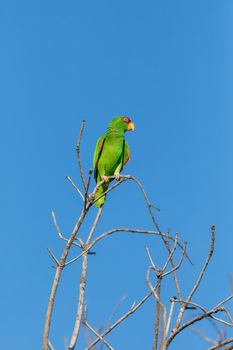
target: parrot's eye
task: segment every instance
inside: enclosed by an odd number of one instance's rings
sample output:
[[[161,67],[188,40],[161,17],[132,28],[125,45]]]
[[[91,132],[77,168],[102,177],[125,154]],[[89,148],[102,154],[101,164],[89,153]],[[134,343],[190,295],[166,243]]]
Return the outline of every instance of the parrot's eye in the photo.
[[[129,123],[130,119],[128,117],[124,117],[123,120],[124,122]]]

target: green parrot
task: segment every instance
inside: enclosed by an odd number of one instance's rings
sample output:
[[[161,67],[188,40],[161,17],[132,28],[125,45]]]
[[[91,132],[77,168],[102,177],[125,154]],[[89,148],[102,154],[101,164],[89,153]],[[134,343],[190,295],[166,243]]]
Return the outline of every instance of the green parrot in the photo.
[[[102,180],[106,182],[99,187],[95,195],[95,198],[99,197],[100,195],[108,189],[109,183],[108,176],[115,176],[116,180],[119,180],[121,171],[130,158],[130,152],[128,144],[124,139],[124,135],[125,131],[129,131],[134,130],[134,124],[129,117],[123,116],[118,116],[113,119],[110,123],[105,134],[105,135],[100,136],[97,142],[94,153],[93,165],[94,171],[94,177],[97,184]],[[105,201],[105,196],[104,196],[94,203],[98,207],[102,207]]]

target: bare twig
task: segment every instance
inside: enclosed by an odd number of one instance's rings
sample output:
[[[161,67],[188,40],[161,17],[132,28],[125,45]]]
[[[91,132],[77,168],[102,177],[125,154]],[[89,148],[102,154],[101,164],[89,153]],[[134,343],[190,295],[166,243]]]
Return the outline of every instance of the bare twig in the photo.
[[[89,188],[90,187],[90,183],[92,175],[93,170],[91,168],[88,173],[88,178],[86,182],[86,186],[85,199],[87,200]]]
[[[156,272],[156,268],[153,260],[150,253],[149,248],[150,247],[146,246],[146,251],[151,264],[151,265],[155,272]]]
[[[166,334],[165,336],[167,337],[169,330],[172,317],[174,308],[174,304],[175,300],[174,299],[176,298],[172,297],[174,298],[171,298],[171,304],[168,318],[166,328]]]
[[[216,344],[216,341],[215,341],[207,336],[206,336],[204,332],[195,328],[191,326],[190,325],[190,330],[194,333],[195,333],[201,338],[205,341],[213,345]]]
[[[129,178],[136,182],[143,194],[145,201],[147,205],[148,210],[152,220],[156,228],[161,236],[163,242],[170,255],[171,255],[170,260],[173,270],[172,269],[173,273],[179,299],[181,299],[180,289],[175,267],[169,244],[164,237],[155,218],[151,208],[152,208],[152,206],[148,199],[147,195],[143,187],[139,181],[135,177],[131,176]],[[184,252],[187,258],[192,265],[192,262],[187,253],[186,250]]]
[[[172,255],[170,261],[172,268],[168,273],[169,275],[172,271],[173,274],[173,277],[174,279],[177,292],[178,299],[180,300],[182,298],[181,296],[181,292],[178,277],[176,271],[180,266],[183,260],[184,256],[185,253],[186,255],[186,250],[187,242],[184,242],[184,247],[182,249],[182,255],[180,261],[176,267],[175,264],[173,260],[173,256]],[[170,229],[169,228],[168,233],[170,232]],[[168,244],[168,249],[169,247],[169,242]],[[177,244],[179,245],[179,241]]]
[[[224,320],[217,317],[214,317],[212,316],[213,319],[223,324],[228,326],[233,327],[232,317],[231,316],[229,312],[226,308],[222,308],[222,311],[225,312],[228,317],[229,317],[230,321],[231,322],[228,322]]]
[[[91,203],[95,203],[98,200],[123,182],[127,180],[133,180],[138,186],[143,194],[144,198],[148,208],[150,215],[155,226],[164,243],[166,246],[167,248],[167,243],[164,238],[164,234],[162,234],[162,233],[152,211],[152,206],[148,199],[147,195],[142,185],[139,181],[139,180],[134,177],[135,176],[127,175],[121,175],[120,177],[120,181],[119,181],[114,185],[102,194]],[[94,196],[99,187],[104,183],[104,180],[102,180],[102,181],[98,183],[94,190],[92,194],[94,198]],[[185,254],[190,263],[192,264],[192,262],[190,258],[187,253],[186,251]],[[108,179],[110,180],[112,180],[116,177],[112,176],[109,176]]]
[[[171,334],[167,341],[167,347],[168,347],[175,337],[182,331],[186,328],[195,323],[203,319],[211,316],[216,313],[221,312],[224,310],[221,308],[217,308],[219,309],[213,309],[207,312],[202,314],[195,317],[189,321],[188,321],[171,333]]]
[[[215,308],[217,308],[221,306],[232,299],[233,299],[233,294],[231,294],[231,295],[224,299],[215,306]]]
[[[216,226],[212,225],[211,230],[211,243],[209,253],[205,263],[195,284],[187,299],[187,301],[190,301],[192,298],[195,292],[200,284],[201,281],[205,271],[207,267],[212,256],[214,250],[215,232],[215,227]]]
[[[54,350],[54,348],[51,343],[49,339],[48,342],[48,346],[50,350]]]
[[[222,307],[221,306],[221,311],[225,313],[228,317],[230,321],[231,322],[228,322],[224,320],[214,316],[211,316],[211,318],[215,320],[228,326],[229,326],[233,327],[233,320],[229,312],[226,308]],[[188,304],[194,307],[194,309],[199,309],[204,313],[208,313],[209,311],[208,311],[202,306],[196,303],[192,302],[188,302],[184,300],[173,300],[176,302],[181,302],[182,304],[186,304],[186,309]],[[215,310],[220,309],[220,307],[216,305],[210,311],[214,311]],[[222,302],[218,304],[219,305],[223,304],[222,303]],[[228,300],[230,300],[229,297]]]
[[[154,333],[153,350],[157,350],[158,340],[159,330],[160,312],[160,308],[164,309],[163,310],[163,322],[162,337],[162,341],[164,340],[165,332],[164,333],[166,321],[166,309],[164,305],[162,303],[160,297],[161,280],[162,276],[159,272],[157,276],[158,277],[157,284],[156,283],[157,289],[157,293],[152,285],[149,277],[151,269],[155,270],[154,269],[154,264],[153,262],[153,266],[149,267],[147,271],[146,277],[146,281],[150,289],[153,294],[156,301],[156,315],[155,320]]]
[[[147,284],[149,287],[154,296],[156,303],[156,314],[155,318],[154,335],[153,346],[153,350],[157,350],[158,340],[159,331],[160,311],[160,307],[162,307],[164,311],[164,324],[166,321],[166,309],[162,303],[161,302],[160,297],[161,285],[162,271],[157,269],[151,256],[148,246],[146,246],[146,251],[150,261],[151,265],[147,270],[146,279]],[[151,269],[153,269],[158,279],[157,282],[157,293],[154,289],[150,281],[150,273]]]
[[[219,318],[215,316],[212,315],[219,312],[226,312],[226,309],[223,307],[217,307],[219,308],[213,307],[210,311],[206,311],[203,307],[198,304],[186,301],[186,302],[184,303],[193,305],[196,307],[200,308],[203,312],[204,313],[195,317],[189,321],[185,323],[181,326],[175,331],[173,331],[170,337],[167,342],[167,347],[178,333],[179,334],[183,329],[184,329],[197,322],[207,317],[210,317],[215,320],[229,326],[233,327],[233,324]]]
[[[106,330],[101,334],[101,337],[105,337],[108,334],[115,328],[131,315],[141,307],[145,302],[145,301],[149,299],[152,294],[152,291],[149,291],[143,298],[142,300],[135,305],[127,312],[121,317],[113,324]],[[99,339],[95,339],[87,348],[86,350],[91,350],[99,341]],[[157,287],[153,288],[156,289],[156,288]]]
[[[137,309],[141,307],[148,298],[153,294],[151,290],[140,302],[135,305],[111,326],[101,334],[102,338],[110,332],[127,318],[134,313]],[[158,234],[158,232],[152,231],[137,230],[125,229],[115,229],[107,232],[101,235],[94,240],[90,246],[89,249],[98,241],[111,234],[115,232],[122,232],[120,231],[126,232],[145,233],[154,234]],[[92,342],[86,350],[89,350],[98,343],[99,339],[96,339],[96,340]],[[171,236],[163,234],[168,238],[172,237]],[[154,288],[155,291],[157,287],[157,284]],[[185,246],[182,251],[185,252]]]
[[[124,232],[136,234],[144,234],[161,236],[162,235],[155,231],[126,228],[117,228],[108,231],[100,235],[93,241],[89,244],[85,246],[85,250],[76,257],[67,262],[66,265],[67,266],[81,258],[83,254],[87,252],[96,245],[96,243],[108,236],[113,234],[115,233],[119,233]],[[178,269],[183,259],[184,255],[186,251],[185,249],[186,243],[183,247],[178,241],[177,245],[182,249],[182,257],[180,261],[177,266],[175,266],[176,271]],[[163,236],[174,241],[174,239],[172,236],[165,234],[162,233]],[[169,274],[174,271],[172,270],[164,274],[164,276]],[[84,242],[82,245],[84,246]]]
[[[152,268],[154,270],[158,278],[158,284],[157,293],[154,291],[153,293],[156,300],[156,313],[155,328],[154,337],[153,350],[157,349],[158,343],[159,326],[160,312],[160,308],[164,309],[163,310],[163,321],[161,335],[161,348],[163,349],[165,345],[166,335],[167,335],[170,324],[174,306],[174,302],[173,302],[170,310],[168,323],[166,326],[166,318],[167,312],[166,308],[162,302],[161,303],[160,292],[162,278],[173,272],[180,267],[181,263],[183,260],[185,249],[185,245],[182,251],[182,255],[180,261],[177,266],[171,265],[175,267],[166,273],[163,273],[167,267],[168,263],[172,260],[177,245],[178,239],[178,233],[175,238],[174,245],[171,250],[168,242],[169,255],[162,269],[156,269],[155,265],[152,258],[147,246],[146,249],[151,265],[148,270],[146,280],[148,285],[151,290],[153,288],[149,279],[149,275]]]
[[[111,350],[114,350],[114,348],[110,346],[110,344],[106,342],[104,338],[99,334],[98,333],[93,327],[91,327],[89,323],[85,320],[84,320],[81,322],[97,336],[99,340],[101,340],[106,347]]]
[[[233,319],[231,315],[227,309],[225,309],[225,311],[230,320],[230,321],[233,326]]]
[[[84,202],[84,197],[82,193],[78,187],[77,186],[72,180],[69,176],[66,176],[66,178],[72,185],[79,194],[81,197]]]
[[[59,265],[59,261],[58,260],[54,254],[51,250],[52,249],[48,248],[47,249],[49,253],[56,263],[57,267]]]
[[[178,233],[176,233],[174,244],[172,250],[169,249],[169,255],[165,263],[163,269],[162,267],[162,271],[165,271],[169,262],[171,261],[171,257],[172,258],[177,246],[178,240]]]
[[[163,242],[169,253],[170,253],[170,249],[168,244],[163,235],[162,236],[162,231],[161,231],[157,222],[152,211],[152,205],[149,201],[147,194],[139,180],[137,179],[133,176],[128,176],[128,178],[132,180],[137,184],[141,191],[144,197],[149,213],[152,220],[157,230],[161,236]],[[192,264],[192,262],[186,252],[186,256],[190,263]]]
[[[55,214],[53,210],[51,210],[52,217],[53,219],[54,225],[58,233],[59,237],[63,240],[67,242],[69,240],[63,236],[59,227],[57,223]],[[78,246],[80,249],[81,245],[75,242],[72,242],[72,244]]]
[[[85,184],[84,174],[81,161],[80,146],[83,132],[85,124],[85,120],[82,120],[82,124],[78,138],[76,148],[77,155],[78,159],[78,163],[80,172],[81,179],[83,184],[84,190],[86,193],[86,182]]]
[[[59,261],[59,265],[57,266],[55,275],[52,286],[48,305],[46,315],[44,327],[42,350],[47,350],[48,344],[48,339],[50,330],[51,320],[54,304],[55,299],[57,290],[61,276],[70,248],[83,221],[86,215],[87,212],[84,208],[75,226],[69,239],[66,244],[65,248]]]
[[[128,179],[128,177],[126,178],[125,176],[122,178],[109,188],[99,196],[92,201],[92,205],[93,204],[97,201],[104,196],[120,185]],[[103,180],[99,182],[94,189],[91,195],[92,195],[93,199],[99,187],[104,184],[105,181]],[[108,178],[110,181],[115,179],[115,176],[109,176]]]
[[[108,319],[107,323],[102,326],[98,331],[100,333],[103,329],[107,329],[110,325],[116,314],[122,303],[123,303],[127,296],[125,295],[122,296],[122,297],[115,307],[114,307],[112,312]],[[103,344],[101,345],[99,350],[102,350],[103,348]]]
[[[178,295],[179,301],[180,299],[180,290],[179,283],[177,277],[175,273],[180,267],[184,258],[185,253],[186,249],[186,243],[185,241],[184,246],[182,250],[182,254],[180,260],[176,266],[173,264],[172,263],[173,268],[170,270],[164,273],[163,273],[162,277],[164,277],[172,273],[174,273],[174,279],[177,286]],[[172,259],[172,256],[169,258]]]
[[[224,350],[233,350],[233,345],[226,347],[225,348]]]
[[[77,340],[80,328],[82,316],[83,314],[84,300],[86,283],[87,275],[87,252],[85,252],[82,256],[82,266],[79,293],[78,307],[76,317],[76,319],[70,343],[68,348],[69,350],[73,350],[75,347]],[[99,209],[97,213],[96,218],[94,222],[89,235],[86,242],[86,246],[88,246],[96,228],[102,212],[102,208],[99,208]]]
[[[51,212],[54,224],[60,238],[63,239],[64,239],[64,238],[61,233],[61,231],[57,223],[54,211],[52,209]]]
[[[159,277],[158,280],[157,294],[158,298],[156,301],[156,313],[154,331],[154,337],[153,350],[156,350],[157,348],[159,332],[160,313],[160,310],[162,303],[160,299],[161,293],[161,277]],[[163,328],[164,330],[164,325],[166,322],[166,309],[164,306],[164,311]],[[152,287],[151,283],[148,283],[149,286],[151,290],[153,290]]]
[[[208,350],[214,350],[218,349],[223,346],[227,345],[231,343],[233,343],[233,338],[231,338],[221,341],[214,345],[208,348]],[[226,349],[229,349],[227,350],[233,349],[233,346],[230,347]]]
[[[72,259],[65,263],[65,267],[66,266],[70,265],[79,259],[91,249],[91,245],[87,246],[85,244],[83,245],[83,249],[82,253],[81,253],[76,257]]]
[[[114,233],[126,232],[131,233],[146,234],[151,235],[162,236],[165,238],[175,241],[175,240],[171,235],[156,231],[150,230],[137,229],[133,228],[114,228],[98,236],[93,242],[93,244],[95,244],[100,240],[106,237],[107,236],[111,235]],[[183,245],[181,245],[178,241],[177,244],[183,251]]]
[[[86,244],[88,244],[86,245],[90,244],[92,238],[94,233],[99,220],[100,220],[101,215],[103,207],[100,207],[98,210],[96,217],[96,218],[89,234],[87,240]]]
[[[104,337],[108,334],[126,319],[139,309],[153,294],[154,293],[150,290],[141,300],[142,301],[138,302],[135,306],[135,302],[133,305],[130,309],[129,311],[128,311],[122,316],[113,324],[106,330],[100,335],[103,337]],[[95,339],[87,348],[86,350],[91,350],[99,341],[99,339]],[[154,292],[155,291],[157,287],[157,283],[154,288]]]
[[[78,308],[73,332],[68,349],[69,350],[73,350],[75,347],[77,340],[79,332],[82,316],[83,312],[84,300],[86,283],[87,269],[87,253],[82,255],[82,271],[80,280],[79,295]]]
[[[212,318],[207,318],[207,321],[210,323],[217,335],[218,341],[224,340],[225,338],[223,334],[222,329],[219,329],[219,324],[217,324],[213,318],[213,315]]]
[[[173,332],[174,332],[179,328],[181,320],[183,316],[187,303],[191,300],[201,281],[205,271],[208,265],[213,253],[214,248],[215,234],[215,227],[216,226],[212,225],[211,230],[211,242],[209,252],[207,258],[203,267],[199,275],[195,284],[186,300],[186,303],[182,304],[180,311],[178,315],[177,319]]]

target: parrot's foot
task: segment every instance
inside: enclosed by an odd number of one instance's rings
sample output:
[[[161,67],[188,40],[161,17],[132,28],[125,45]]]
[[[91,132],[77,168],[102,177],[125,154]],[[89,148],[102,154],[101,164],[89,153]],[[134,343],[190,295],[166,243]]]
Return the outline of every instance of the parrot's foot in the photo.
[[[102,181],[103,179],[105,183],[108,183],[109,182],[109,178],[107,176],[103,176],[102,179]]]
[[[96,196],[92,193],[90,193],[89,198],[90,202],[92,203],[94,201],[95,197]]]
[[[120,173],[115,173],[117,174],[113,174],[115,175],[115,178],[118,182],[120,179]]]

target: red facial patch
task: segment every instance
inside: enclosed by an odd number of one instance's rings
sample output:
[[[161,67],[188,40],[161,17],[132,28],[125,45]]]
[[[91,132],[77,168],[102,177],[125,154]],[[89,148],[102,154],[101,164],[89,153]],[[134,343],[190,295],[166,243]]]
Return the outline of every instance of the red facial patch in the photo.
[[[129,124],[131,121],[132,120],[128,117],[122,117],[121,119],[124,123]]]

